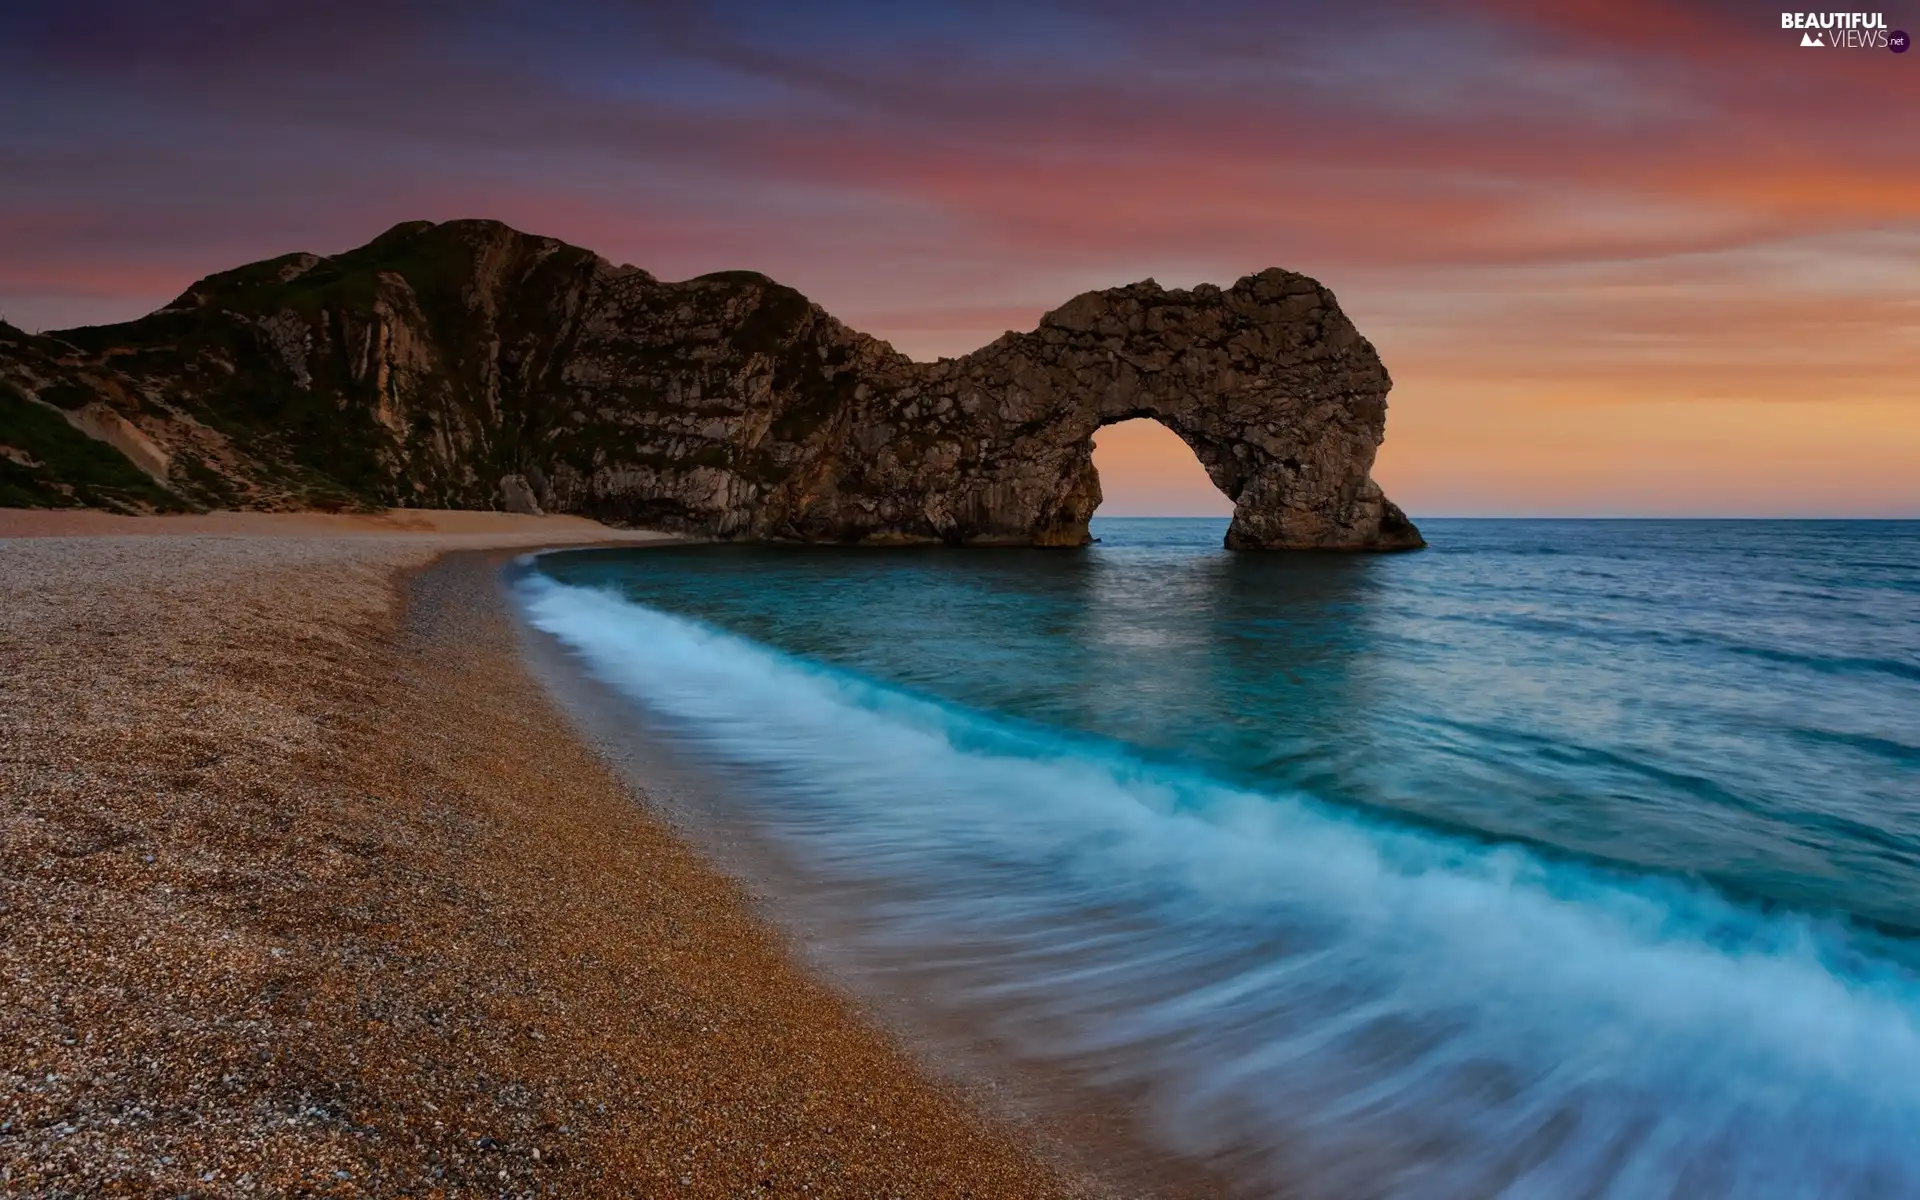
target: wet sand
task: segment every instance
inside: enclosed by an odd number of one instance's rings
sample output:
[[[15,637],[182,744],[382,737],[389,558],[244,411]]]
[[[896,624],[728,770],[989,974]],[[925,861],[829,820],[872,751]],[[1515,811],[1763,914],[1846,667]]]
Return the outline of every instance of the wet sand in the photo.
[[[1045,1197],[1095,1193],[1042,1158],[1030,1134],[985,1117],[920,1069],[884,1032],[800,968],[742,891],[658,822],[573,732],[522,667],[494,577],[500,555],[463,554],[418,571],[446,551],[610,540],[622,536],[587,522],[494,515],[117,517],[0,512],[0,926],[0,1193],[11,1195],[757,1195]]]

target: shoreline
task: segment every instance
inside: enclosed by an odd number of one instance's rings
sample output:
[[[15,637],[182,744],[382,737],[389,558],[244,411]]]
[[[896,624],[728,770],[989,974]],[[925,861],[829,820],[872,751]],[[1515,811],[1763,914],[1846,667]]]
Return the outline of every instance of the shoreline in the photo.
[[[1180,1153],[1155,1128],[1153,1097],[1139,1087],[1103,1082],[1096,1064],[1041,1060],[1014,1050],[982,1015],[951,1004],[955,977],[909,960],[879,959],[855,949],[865,930],[863,909],[892,900],[883,888],[861,896],[821,881],[740,804],[756,787],[752,780],[705,761],[680,740],[676,730],[594,673],[590,663],[560,639],[514,613],[526,667],[571,726],[669,831],[743,888],[755,914],[781,933],[789,955],[806,973],[852,1001],[861,1019],[892,1036],[928,1076],[957,1091],[971,1108],[1008,1127],[1091,1194],[1193,1200],[1257,1193],[1237,1184],[1230,1153],[1201,1158]],[[516,607],[515,582],[538,568],[515,560],[500,573],[508,607]]]
[[[794,957],[748,896],[649,810],[569,726],[524,665],[496,576],[509,553],[547,547],[663,540],[565,519],[406,513],[406,519],[255,514],[184,518],[0,512],[0,745],[0,911],[0,1193],[747,1195],[1083,1196],[1100,1191],[1044,1161],[1022,1133],[977,1112]]]

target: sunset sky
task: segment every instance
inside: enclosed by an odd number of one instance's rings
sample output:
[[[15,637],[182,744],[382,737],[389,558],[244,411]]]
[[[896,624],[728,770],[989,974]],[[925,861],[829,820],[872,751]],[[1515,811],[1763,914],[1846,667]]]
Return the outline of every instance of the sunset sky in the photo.
[[[0,316],[33,330],[125,319],[156,307],[208,272],[292,250],[343,251],[403,219],[491,216],[675,278],[726,268],[761,269],[918,358],[968,351],[1081,291],[1149,277],[1177,287],[1280,265],[1321,278],[1380,350],[1396,381],[1377,478],[1414,514],[1920,515],[1920,52],[1804,48],[1771,6],[1602,0],[1352,5],[1093,3],[651,5],[558,0],[548,3],[29,2],[0,8]],[[1177,440],[1116,426],[1100,439],[1109,512],[1225,511]],[[1885,21],[1920,32],[1920,0]]]

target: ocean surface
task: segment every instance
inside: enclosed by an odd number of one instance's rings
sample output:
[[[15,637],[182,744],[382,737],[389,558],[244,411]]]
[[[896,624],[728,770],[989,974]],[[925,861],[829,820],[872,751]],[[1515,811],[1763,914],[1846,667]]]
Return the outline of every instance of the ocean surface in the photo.
[[[777,848],[783,888],[844,919],[809,926],[827,954],[978,1029],[1006,1056],[1133,1099],[1157,1145],[1216,1166],[1253,1193],[1335,1197],[1908,1197],[1920,1195],[1920,522],[1422,521],[1433,548],[1398,557],[1233,554],[1220,549],[1224,520],[1105,520],[1087,550],[849,549],[721,546],[549,554],[515,584],[527,619],[683,753],[726,778],[710,817]]]

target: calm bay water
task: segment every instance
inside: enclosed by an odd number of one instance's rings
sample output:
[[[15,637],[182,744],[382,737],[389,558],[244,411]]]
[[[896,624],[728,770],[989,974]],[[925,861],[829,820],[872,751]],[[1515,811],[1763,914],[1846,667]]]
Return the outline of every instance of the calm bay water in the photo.
[[[861,898],[845,953],[878,969],[908,965],[1021,1054],[1069,1063],[1148,1096],[1157,1136],[1263,1190],[1332,1196],[1920,1195],[1920,523],[1426,521],[1431,551],[1394,557],[1227,554],[1221,521],[1100,521],[1087,551],[714,547],[550,555],[520,584],[528,618],[703,761],[742,772],[728,815],[786,846],[822,893]]]

